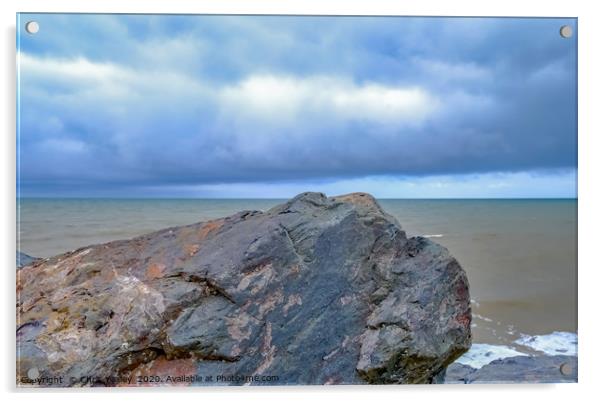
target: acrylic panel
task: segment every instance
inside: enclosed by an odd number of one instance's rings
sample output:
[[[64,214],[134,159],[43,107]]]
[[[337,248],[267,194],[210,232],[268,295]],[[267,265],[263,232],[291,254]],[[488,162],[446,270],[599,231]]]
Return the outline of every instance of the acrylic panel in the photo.
[[[16,382],[22,387],[153,386],[526,383],[577,382],[577,18],[491,18],[369,16],[45,14],[17,14],[17,273]]]

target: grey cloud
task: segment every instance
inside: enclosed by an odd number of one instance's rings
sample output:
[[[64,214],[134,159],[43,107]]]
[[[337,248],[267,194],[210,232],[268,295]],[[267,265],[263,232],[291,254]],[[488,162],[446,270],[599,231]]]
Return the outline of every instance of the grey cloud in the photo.
[[[549,171],[576,168],[576,49],[574,41],[561,39],[557,34],[558,25],[575,20],[535,19],[467,19],[244,17],[70,16],[46,14],[39,17],[45,37],[23,40],[23,53],[43,66],[36,70],[24,67],[21,72],[21,180],[26,191],[50,182],[58,186],[90,188],[109,186],[161,185],[169,183],[194,184],[364,177],[369,175],[418,176],[516,171]],[[304,97],[296,107],[295,117],[281,122],[288,106],[287,100],[271,104],[273,116],[258,118],[252,112],[255,103],[227,103],[222,95],[226,88],[239,86],[251,78],[264,76],[301,83],[300,89],[317,79],[342,80],[358,91],[374,85],[399,91],[417,87],[438,103],[436,110],[416,124],[404,118],[390,120],[364,117],[369,111],[378,116],[378,107],[357,109],[358,118]],[[74,76],[71,70],[62,74],[47,70],[52,62],[73,70],[75,59],[107,77]]]

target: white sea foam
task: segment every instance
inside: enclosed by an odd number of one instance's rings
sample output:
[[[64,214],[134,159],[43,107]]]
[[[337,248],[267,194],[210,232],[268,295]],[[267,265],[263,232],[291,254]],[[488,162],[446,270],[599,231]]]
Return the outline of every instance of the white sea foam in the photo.
[[[501,345],[482,344],[473,344],[469,351],[464,354],[459,358],[455,362],[470,366],[474,368],[479,369],[483,366],[495,360],[510,357],[527,355],[510,347]]]
[[[577,334],[568,332],[555,332],[545,335],[522,335],[515,343],[526,347],[549,355],[577,355]],[[517,356],[523,356],[536,354],[535,352],[527,354],[519,351],[510,346],[477,343],[472,345],[469,351],[464,354],[459,358],[455,362],[470,366],[477,369],[495,360]]]
[[[578,341],[576,333],[564,332],[554,332],[550,334],[530,336],[531,335],[522,335],[515,343],[525,346],[544,353],[548,355],[577,355],[577,347]]]
[[[493,320],[487,317],[474,313],[471,315],[476,318],[480,319],[487,322],[492,322]]]
[[[422,235],[422,237],[427,238],[439,238],[443,237],[443,234],[424,234],[426,235]]]

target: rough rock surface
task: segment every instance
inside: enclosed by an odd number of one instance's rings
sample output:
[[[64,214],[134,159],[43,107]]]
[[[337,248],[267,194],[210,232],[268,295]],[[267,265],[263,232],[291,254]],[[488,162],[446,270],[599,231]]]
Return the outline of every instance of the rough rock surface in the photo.
[[[407,238],[396,220],[384,212],[369,194],[354,194],[329,198],[319,193],[305,193],[266,212],[244,211],[229,217],[160,231],[132,239],[91,246],[31,264],[18,271],[17,296],[17,375],[24,378],[34,367],[39,376],[94,377],[86,385],[112,385],[109,378],[156,374],[164,380],[168,375],[259,376],[252,384],[425,383],[429,383],[471,346],[469,286],[463,269],[445,248],[423,237]],[[216,381],[199,384],[244,384],[239,381]]]
[[[35,258],[24,253],[17,251],[16,254],[16,264],[17,268],[20,268],[33,262],[37,260],[37,258]]]
[[[577,382],[578,373],[577,364],[577,357],[557,355],[558,356],[519,356],[500,359],[493,361],[479,369],[458,363],[453,363],[447,368],[444,383],[476,384],[493,383],[548,383]]]
[[[446,370],[445,375],[441,375],[443,380],[439,383],[452,384],[467,384],[470,379],[470,375],[472,375],[477,369],[468,365],[463,364],[455,362],[448,366]]]

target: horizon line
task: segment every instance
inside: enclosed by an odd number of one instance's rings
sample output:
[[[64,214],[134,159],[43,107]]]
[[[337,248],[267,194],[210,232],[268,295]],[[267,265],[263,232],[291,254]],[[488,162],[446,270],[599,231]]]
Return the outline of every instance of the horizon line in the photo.
[[[264,198],[248,197],[117,197],[103,196],[99,197],[91,196],[26,196],[16,197],[17,201],[27,199],[52,200],[286,200],[294,198],[296,195],[291,197],[268,197]],[[578,200],[578,196],[572,197],[565,197],[561,196],[549,197],[430,197],[377,197],[372,195],[375,199],[382,200]],[[339,195],[331,195],[326,197],[333,197],[347,195],[346,193]]]

